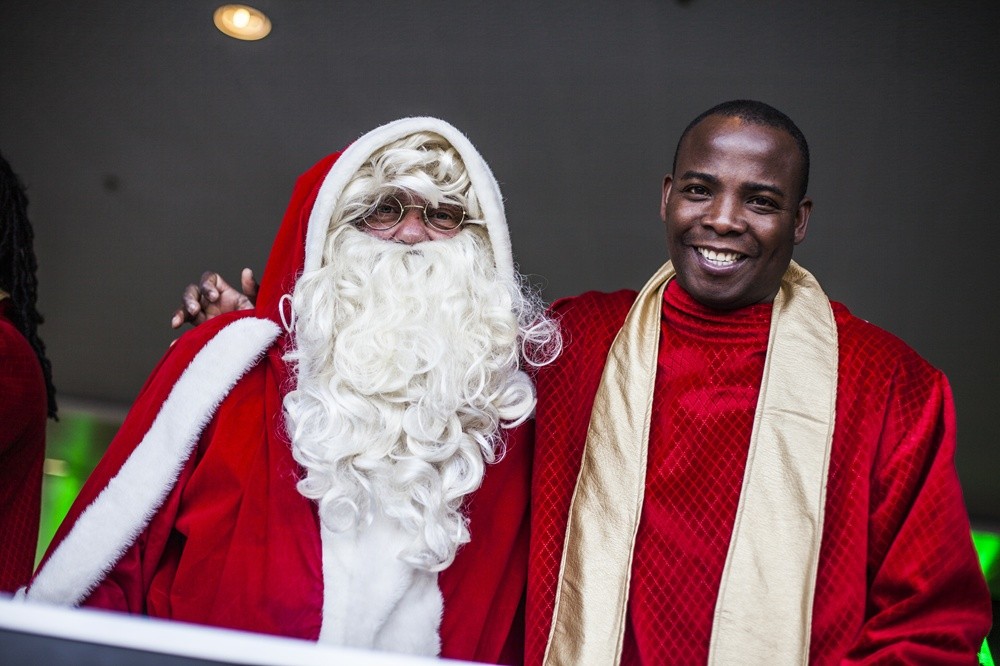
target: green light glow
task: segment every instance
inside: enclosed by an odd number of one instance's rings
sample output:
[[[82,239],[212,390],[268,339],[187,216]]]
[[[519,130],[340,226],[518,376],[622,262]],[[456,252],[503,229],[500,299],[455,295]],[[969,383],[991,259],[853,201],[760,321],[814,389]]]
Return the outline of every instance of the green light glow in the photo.
[[[983,645],[980,652],[978,656],[980,666],[995,666],[988,644],[984,641]]]
[[[972,533],[973,542],[979,556],[980,563],[984,574],[988,581],[996,577],[998,564],[998,559],[1000,559],[1000,534],[974,530]]]
[[[59,525],[66,515],[87,478],[100,459],[120,424],[79,412],[68,411],[61,414],[59,422],[49,421],[47,425],[46,457],[58,461],[59,475],[47,474],[43,477],[42,508],[36,562],[43,554]]]
[[[1000,563],[1000,534],[982,531],[973,530],[972,535],[973,542],[978,555],[982,570],[991,591],[995,593],[992,595],[996,598],[995,591],[1000,578]],[[984,666],[995,666],[989,646],[985,640],[979,654],[979,665]]]

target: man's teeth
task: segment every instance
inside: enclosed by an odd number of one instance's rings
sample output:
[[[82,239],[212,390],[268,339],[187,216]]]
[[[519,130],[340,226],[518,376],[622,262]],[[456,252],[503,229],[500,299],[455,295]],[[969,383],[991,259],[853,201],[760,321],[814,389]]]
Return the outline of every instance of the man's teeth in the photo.
[[[744,255],[734,252],[721,252],[705,248],[697,248],[703,257],[710,262],[719,266],[726,266],[734,263]]]

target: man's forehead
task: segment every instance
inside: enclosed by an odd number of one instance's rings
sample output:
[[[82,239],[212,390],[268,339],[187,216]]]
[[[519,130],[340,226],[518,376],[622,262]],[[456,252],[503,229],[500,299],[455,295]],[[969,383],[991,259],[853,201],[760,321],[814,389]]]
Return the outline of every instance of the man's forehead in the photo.
[[[769,126],[745,121],[737,117],[709,116],[696,126],[684,138],[679,149],[676,176],[681,177],[690,170],[699,171],[725,171],[731,168],[752,169],[778,177],[800,167],[800,156],[794,138],[783,130]]]

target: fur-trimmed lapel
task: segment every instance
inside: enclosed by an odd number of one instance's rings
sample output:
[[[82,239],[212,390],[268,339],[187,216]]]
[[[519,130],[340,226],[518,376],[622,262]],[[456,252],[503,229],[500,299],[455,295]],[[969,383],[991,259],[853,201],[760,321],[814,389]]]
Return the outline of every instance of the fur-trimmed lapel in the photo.
[[[114,477],[86,509],[37,573],[29,589],[20,594],[30,600],[66,605],[76,605],[83,601],[145,528],[176,482],[180,470],[190,455],[201,433],[223,399],[237,382],[258,360],[280,333],[280,327],[268,320],[247,317],[234,321],[223,328],[201,349],[182,373],[142,439]]]

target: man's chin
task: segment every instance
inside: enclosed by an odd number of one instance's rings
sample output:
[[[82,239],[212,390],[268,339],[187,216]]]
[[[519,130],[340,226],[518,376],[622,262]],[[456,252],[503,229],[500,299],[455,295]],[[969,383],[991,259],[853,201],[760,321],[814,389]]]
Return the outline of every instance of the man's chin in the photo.
[[[746,305],[745,298],[738,285],[732,284],[728,281],[715,279],[690,279],[690,277],[682,278],[678,274],[678,281],[683,289],[687,292],[690,297],[701,305],[716,310],[725,311],[737,309]]]

